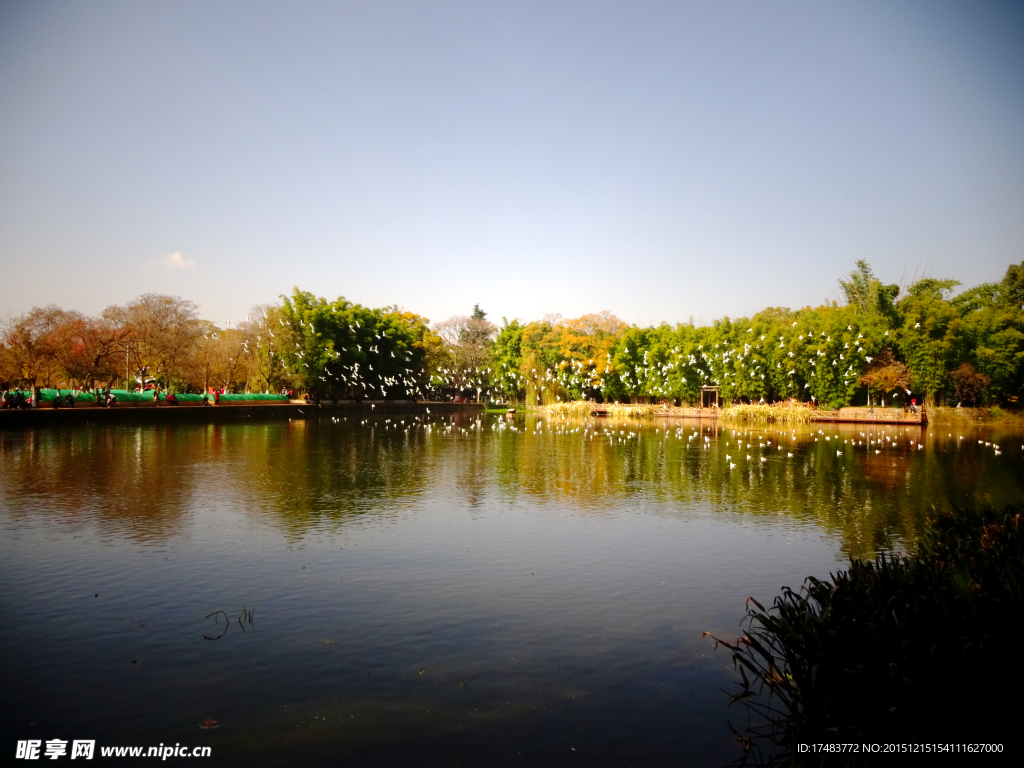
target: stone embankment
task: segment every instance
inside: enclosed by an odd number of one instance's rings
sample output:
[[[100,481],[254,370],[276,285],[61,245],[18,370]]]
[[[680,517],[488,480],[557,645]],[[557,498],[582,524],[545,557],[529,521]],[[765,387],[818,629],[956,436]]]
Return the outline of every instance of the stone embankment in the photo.
[[[204,406],[171,406],[167,405],[105,408],[82,406],[56,409],[48,408],[18,410],[0,409],[0,429],[33,426],[75,424],[215,423],[234,422],[245,420],[286,419],[306,419],[329,415],[347,415],[410,414],[414,415],[429,414],[480,413],[485,407],[479,403],[425,402],[392,400],[376,401],[358,401],[327,402],[318,404],[297,403],[251,404]]]

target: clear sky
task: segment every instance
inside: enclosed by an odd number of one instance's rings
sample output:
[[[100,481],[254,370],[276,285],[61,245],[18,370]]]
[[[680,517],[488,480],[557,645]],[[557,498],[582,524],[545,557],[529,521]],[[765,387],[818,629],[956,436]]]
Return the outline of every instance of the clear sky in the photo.
[[[1017,2],[575,2],[175,2],[0,2],[0,315],[50,303],[91,313],[149,291],[192,298],[211,321],[240,320],[252,303],[273,301],[294,286],[372,306],[396,304],[438,321],[481,304],[494,320],[609,310],[639,325],[750,314],[766,306],[800,307],[837,297],[837,278],[864,257],[887,282],[924,272],[973,284],[1000,279],[1009,263],[1024,260],[1024,4]]]

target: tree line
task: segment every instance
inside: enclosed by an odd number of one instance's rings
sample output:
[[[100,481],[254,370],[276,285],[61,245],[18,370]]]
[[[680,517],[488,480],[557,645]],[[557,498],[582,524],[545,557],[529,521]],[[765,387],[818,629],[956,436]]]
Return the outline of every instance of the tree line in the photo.
[[[1024,379],[1024,263],[1010,266],[1001,282],[980,285],[953,296],[957,281],[924,277],[904,288],[879,281],[866,261],[858,261],[853,272],[839,281],[844,301],[796,310],[769,307],[749,318],[723,318],[706,327],[690,323],[652,327],[629,325],[607,313],[566,320],[554,317],[527,324],[507,320],[494,341],[491,359],[493,385],[501,394],[533,404],[580,399],[699,403],[703,387],[718,387],[725,402],[796,399],[833,407],[889,401],[975,405],[985,403],[1016,404]]]
[[[749,318],[723,318],[705,327],[687,323],[644,328],[627,324],[607,311],[567,320],[556,315],[525,324],[516,318],[497,328],[477,304],[471,315],[451,317],[432,326],[426,318],[398,307],[370,308],[340,298],[331,301],[296,288],[276,304],[255,305],[243,322],[222,327],[201,318],[193,301],[148,293],[123,306],[110,306],[94,318],[50,305],[6,320],[0,332],[0,388],[158,387],[181,392],[229,391],[268,392],[292,389],[322,398],[428,398],[456,396],[537,404],[566,400],[699,402],[704,387],[717,387],[725,402],[796,399],[833,407],[872,400],[1015,404],[1024,380],[1024,263],[1010,266],[1001,282],[980,285],[954,295],[958,282],[924,277],[903,288],[882,283],[865,261],[839,282],[844,301],[796,310],[771,306]]]

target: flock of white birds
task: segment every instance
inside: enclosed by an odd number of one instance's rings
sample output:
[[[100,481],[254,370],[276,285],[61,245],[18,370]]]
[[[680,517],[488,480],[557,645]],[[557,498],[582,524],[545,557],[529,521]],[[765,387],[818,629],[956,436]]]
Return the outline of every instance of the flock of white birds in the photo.
[[[791,460],[800,444],[825,443],[838,457],[861,450],[874,455],[890,452],[907,453],[925,450],[922,429],[911,427],[882,427],[853,434],[839,430],[828,432],[822,429],[777,429],[763,428],[731,429],[694,423],[690,420],[676,419],[646,422],[538,417],[532,419],[483,416],[468,419],[450,415],[430,415],[429,410],[422,416],[364,418],[357,421],[358,426],[449,437],[470,436],[488,431],[498,434],[571,437],[590,442],[606,442],[611,446],[628,444],[646,435],[664,441],[679,441],[686,450],[710,451],[717,448],[731,470],[748,463],[764,464],[773,459]],[[976,440],[978,445],[992,449],[994,457],[1002,455],[1002,447],[995,441]],[[956,435],[955,444],[959,449],[966,439],[964,435]],[[339,424],[347,421],[347,417],[331,417],[332,422]],[[946,435],[952,442],[953,432]]]
[[[772,369],[777,370],[774,385],[790,396],[811,388],[825,374],[818,364],[828,365],[845,388],[854,387],[858,377],[872,361],[864,334],[851,325],[835,339],[824,331],[803,333],[794,321],[789,335],[780,335],[776,341],[765,334],[758,336],[753,328],[746,329],[750,340],[721,341],[706,348],[701,343],[687,352],[678,345],[668,350],[660,362],[652,358],[650,350],[631,350],[626,343],[614,363],[611,352],[602,361],[565,359],[555,367],[522,373],[504,363],[497,371],[486,370],[494,391],[501,394],[519,392],[532,385],[539,403],[546,388],[556,388],[577,398],[585,399],[599,393],[606,396],[608,381],[616,377],[628,393],[675,397],[682,386],[741,384],[744,379],[763,382]],[[801,374],[797,367],[807,355],[807,366]],[[740,392],[757,396],[762,389]],[[798,382],[801,377],[805,380],[801,389]]]

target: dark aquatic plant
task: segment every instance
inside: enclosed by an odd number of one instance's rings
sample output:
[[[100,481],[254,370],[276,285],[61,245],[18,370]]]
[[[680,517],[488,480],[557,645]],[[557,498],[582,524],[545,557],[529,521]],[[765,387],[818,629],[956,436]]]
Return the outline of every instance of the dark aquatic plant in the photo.
[[[215,636],[203,635],[204,639],[209,640],[219,640],[225,635],[230,627],[233,619],[239,625],[243,632],[247,632],[246,624],[255,632],[254,621],[254,609],[248,609],[244,607],[233,617],[223,610],[218,610],[211,613],[204,617],[204,619],[214,618],[216,627],[220,630],[220,620],[222,616],[225,622],[223,630]]]
[[[910,557],[878,557],[872,562],[855,561],[826,581],[811,577],[798,592],[785,587],[769,609],[750,598],[744,636],[731,643],[714,638],[730,650],[740,676],[739,691],[729,697],[746,708],[748,720],[742,731],[734,728],[748,759],[764,764],[869,764],[872,755],[801,753],[796,745],[816,743],[940,743],[978,740],[1003,741],[1011,729],[1024,668],[1015,644],[1024,625],[1021,612],[1024,581],[1024,518],[1019,510],[960,509],[928,521],[919,551]]]

